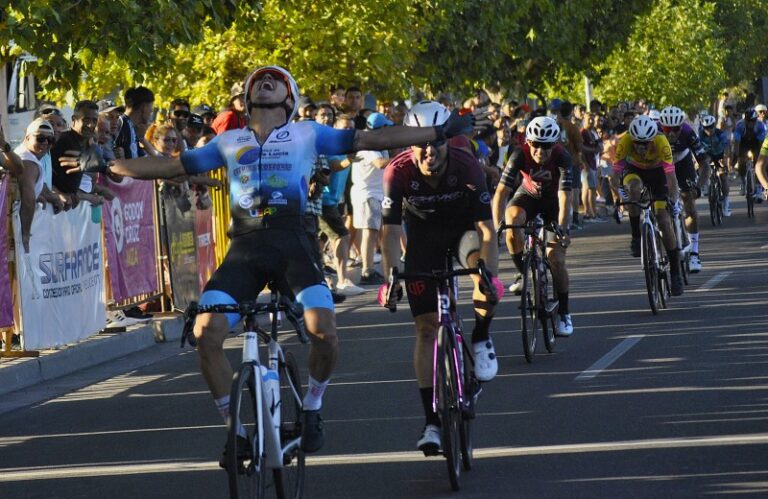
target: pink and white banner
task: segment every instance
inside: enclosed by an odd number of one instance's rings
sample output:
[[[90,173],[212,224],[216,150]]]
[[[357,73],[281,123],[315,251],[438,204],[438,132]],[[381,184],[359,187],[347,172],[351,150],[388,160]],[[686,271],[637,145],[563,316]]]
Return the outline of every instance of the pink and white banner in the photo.
[[[8,246],[8,225],[6,215],[8,212],[8,187],[10,176],[7,175],[0,179],[0,327],[8,327],[13,325],[13,301],[10,280],[8,260],[8,252],[10,248]]]
[[[113,201],[105,203],[102,210],[109,277],[112,289],[112,298],[116,301],[122,301],[143,294],[153,293],[158,290],[156,267],[156,258],[154,216],[154,181],[145,181],[126,178],[119,184],[103,177],[98,181],[117,194]]]
[[[32,222],[29,254],[23,250],[18,209],[14,208],[13,225],[15,240],[16,272],[20,290],[22,345],[25,350],[36,350],[56,347],[87,338],[104,328],[106,320],[105,305],[103,297],[103,261],[100,223],[92,221],[92,207],[87,203],[80,203],[76,208],[54,215],[50,205],[43,209],[38,204]]]

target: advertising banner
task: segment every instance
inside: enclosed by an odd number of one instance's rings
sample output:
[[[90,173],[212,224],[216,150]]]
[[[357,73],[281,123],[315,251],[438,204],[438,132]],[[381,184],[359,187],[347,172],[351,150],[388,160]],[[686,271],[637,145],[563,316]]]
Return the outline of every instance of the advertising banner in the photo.
[[[124,178],[120,184],[103,177],[98,181],[116,193],[115,199],[105,202],[102,210],[109,276],[112,292],[112,298],[116,301],[123,301],[139,295],[152,293],[158,290],[156,267],[157,258],[155,248],[154,207],[153,203],[154,191],[154,181],[147,181]]]
[[[195,210],[195,226],[199,286],[201,292],[216,269],[215,246],[213,236],[213,226],[212,209],[205,210]]]
[[[168,247],[173,305],[181,310],[185,309],[189,302],[197,300],[199,295],[198,282],[198,270],[195,241],[195,211],[193,207],[182,212],[179,208],[173,197],[164,195],[161,200],[164,217],[165,240]]]
[[[56,347],[87,338],[104,328],[106,320],[105,305],[103,298],[103,261],[100,223],[92,221],[92,209],[89,203],[80,203],[76,208],[54,215],[50,204],[44,209],[38,205],[32,222],[29,253],[25,253],[21,241],[21,227],[17,203],[13,215],[13,227],[15,240],[16,272],[19,283],[22,318],[22,345],[25,350],[36,350]]]

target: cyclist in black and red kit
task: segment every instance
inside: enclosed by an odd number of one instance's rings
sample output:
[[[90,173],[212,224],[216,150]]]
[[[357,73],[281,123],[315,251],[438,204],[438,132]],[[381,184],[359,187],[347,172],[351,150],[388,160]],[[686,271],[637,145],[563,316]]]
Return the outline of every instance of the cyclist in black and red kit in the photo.
[[[505,220],[510,224],[521,225],[541,214],[545,225],[555,221],[563,230],[567,227],[568,211],[571,202],[572,164],[571,156],[560,143],[560,128],[554,119],[547,117],[536,117],[526,126],[526,143],[514,152],[508,161],[496,190],[493,202],[493,217],[497,228]],[[560,317],[556,333],[560,336],[570,336],[573,332],[573,326],[568,307],[569,278],[565,263],[565,249],[569,243],[569,238],[566,234],[561,244],[557,244],[548,237],[547,256],[551,266],[559,305],[558,310]],[[524,236],[521,229],[507,231],[507,244],[518,272],[522,275]],[[516,189],[518,172],[522,177],[522,181]],[[511,200],[507,206],[507,197],[516,188]]]
[[[449,145],[444,139],[413,146],[400,154],[386,167],[384,181],[382,244],[383,269],[390,269],[400,258],[400,237],[404,218],[407,235],[405,273],[428,272],[441,267],[447,250],[451,248],[463,266],[475,267],[478,257],[483,258],[490,273],[495,276],[497,272],[498,249],[492,223],[490,200],[481,164],[466,150]],[[433,342],[439,326],[436,302],[436,283],[429,281],[406,281],[406,289],[412,314],[415,320],[417,338],[414,354],[414,366],[426,417],[424,432],[416,446],[427,455],[435,455],[441,447],[439,420],[432,407]],[[493,344],[488,332],[495,308],[481,291],[479,276],[473,274],[474,288],[475,325],[472,336],[476,378],[481,381],[489,381],[496,375],[498,364]],[[451,113],[436,101],[424,101],[413,106],[404,119],[404,125],[412,127],[432,127],[445,123]],[[497,278],[493,277],[496,290],[502,288]],[[386,283],[379,296],[386,296]]]

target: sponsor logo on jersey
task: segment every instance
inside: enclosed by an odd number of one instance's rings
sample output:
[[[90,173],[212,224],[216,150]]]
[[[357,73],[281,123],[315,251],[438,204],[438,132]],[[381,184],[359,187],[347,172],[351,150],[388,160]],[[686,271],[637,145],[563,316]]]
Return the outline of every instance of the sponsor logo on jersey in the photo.
[[[472,184],[466,184],[466,186],[470,191],[474,191],[476,190],[476,186]]]
[[[243,135],[239,136],[236,138],[236,142],[239,143],[249,142],[251,140],[251,136],[250,134],[248,135]]]
[[[412,180],[410,184],[411,189],[415,191],[419,190],[420,186],[420,184],[418,181]]]
[[[407,284],[407,288],[409,293],[414,296],[419,296],[425,292],[426,288],[426,284],[422,279],[417,281],[412,281]]]
[[[246,184],[249,182],[250,178],[248,175],[241,175],[239,178],[241,184]]]
[[[253,206],[254,202],[253,198],[249,195],[245,195],[241,196],[238,200],[238,205],[243,209],[249,209]]]
[[[266,183],[269,187],[276,188],[283,188],[287,186],[287,182],[285,179],[273,174],[266,178]]]
[[[389,197],[384,197],[384,199],[382,201],[382,209],[387,209],[391,208],[393,204],[393,200]]]
[[[278,191],[274,191],[271,195],[271,199],[269,200],[267,204],[270,205],[286,205],[288,204],[288,200],[284,198],[282,192]]]
[[[238,164],[245,165],[254,163],[258,160],[260,152],[260,148],[251,146],[247,146],[238,150],[235,155],[235,158]]]
[[[456,176],[452,175],[448,177],[447,182],[449,186],[453,187],[457,185],[458,180]]]
[[[278,140],[284,140],[288,138],[290,134],[291,133],[287,130],[285,130],[278,133],[275,138]]]
[[[486,192],[481,193],[480,197],[479,198],[480,202],[484,204],[490,204],[491,200],[491,198],[490,193],[486,191]]]
[[[273,215],[277,212],[277,208],[272,208],[266,207],[268,208],[259,208],[250,210],[249,213],[251,217],[261,217]]]

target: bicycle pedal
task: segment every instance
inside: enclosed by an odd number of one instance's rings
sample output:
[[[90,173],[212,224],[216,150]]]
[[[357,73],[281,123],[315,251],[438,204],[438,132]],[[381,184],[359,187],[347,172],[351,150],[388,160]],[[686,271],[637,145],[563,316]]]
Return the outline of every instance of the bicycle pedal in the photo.
[[[548,314],[552,314],[554,311],[559,305],[559,300],[550,300],[546,306],[545,305],[545,310]]]
[[[425,457],[431,457],[443,455],[442,449],[436,445],[431,444],[427,445],[423,445],[421,449]]]

